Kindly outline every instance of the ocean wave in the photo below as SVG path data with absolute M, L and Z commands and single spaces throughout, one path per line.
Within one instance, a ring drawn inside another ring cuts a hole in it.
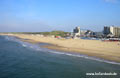
M 4 36 L 5 39 L 9 41 L 17 40 L 13 37 L 11 36 L 10 36 Z
M 23 47 L 27 47 L 27 45 L 23 44 L 22 45 Z
M 5 36 L 5 38 L 6 40 L 16 42 L 22 45 L 22 46 L 27 48 L 27 47 L 31 48 L 35 48 L 36 50 L 35 45 L 31 44 L 32 43 L 24 42 L 22 41 L 17 38 L 10 36 Z
M 64 52 L 57 51 L 43 48 L 39 47 L 41 46 L 31 44 L 29 43 L 22 42 L 22 46 L 25 47 L 27 47 L 33 49 L 37 51 L 46 52 L 57 54 L 70 56 L 73 57 L 85 58 L 86 59 L 93 60 L 97 61 L 111 64 L 115 64 L 120 65 L 120 63 L 115 62 L 102 59 L 95 57 L 85 55 L 72 53 Z M 23 45 L 23 43 L 24 43 L 24 44 Z
M 87 59 L 94 60 L 101 62 L 112 64 L 115 64 L 120 65 L 120 63 L 115 62 L 102 59 L 90 56 L 79 54 L 72 53 L 64 52 L 57 51 L 48 49 L 42 48 L 38 45 L 29 43 L 27 42 L 20 41 L 20 40 L 14 37 L 5 36 L 5 39 L 17 42 L 21 44 L 22 46 L 28 48 L 26 47 L 33 49 L 37 51 L 46 52 L 57 54 L 70 56 L 75 57 L 79 57 Z
M 120 63 L 115 62 L 102 59 L 94 57 L 90 56 L 92 57 L 86 55 L 76 54 L 71 53 L 67 53 L 56 51 L 48 51 L 51 53 L 59 54 L 63 54 L 68 56 L 77 57 L 81 57 L 87 59 L 93 60 L 106 63 L 113 64 L 115 64 L 120 65 Z

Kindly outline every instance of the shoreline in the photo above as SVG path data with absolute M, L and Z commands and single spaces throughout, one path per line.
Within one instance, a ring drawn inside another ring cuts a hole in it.
M 105 57 L 104 54 L 103 55 L 102 54 L 101 55 L 99 55 L 97 53 L 88 53 L 91 52 L 90 50 L 89 52 L 86 51 L 86 52 L 84 50 L 79 51 L 75 49 L 69 49 L 65 47 L 54 46 L 53 44 L 52 46 L 48 46 L 47 44 L 46 46 L 40 46 L 44 48 L 52 49 L 52 50 L 56 50 L 56 51 L 64 51 L 64 52 L 79 53 L 79 54 L 86 55 L 90 57 L 94 57 L 99 59 L 103 59 L 108 61 L 111 61 L 111 62 L 117 62 L 117 63 L 120 63 L 120 60 L 113 56 L 112 56 L 112 58 L 111 57 L 108 58 L 108 57 Z M 113 59 L 114 58 L 114 59 Z
M 120 45 L 118 48 L 116 48 L 115 47 L 116 51 L 117 52 L 112 51 L 111 49 L 111 52 L 105 52 L 105 51 L 104 49 L 102 53 L 101 51 L 103 50 L 97 49 L 93 50 L 93 49 L 84 48 L 84 44 L 83 46 L 82 44 L 83 47 L 77 48 L 79 47 L 75 47 L 76 45 L 72 48 L 73 47 L 70 47 L 59 45 L 60 44 L 59 41 L 61 40 L 50 38 L 52 42 L 52 39 L 57 41 L 59 42 L 55 42 L 59 44 L 57 44 L 50 42 L 49 43 L 50 39 L 49 41 L 45 41 L 44 38 L 40 40 L 40 39 L 39 40 L 34 38 L 33 39 L 31 35 L 24 35 L 24 36 L 20 34 L 12 34 L 14 35 L 9 35 L 7 36 L 12 36 L 16 37 L 25 42 L 28 42 L 33 44 L 42 43 L 46 43 L 51 45 L 45 45 L 41 46 L 41 47 L 50 49 L 58 51 L 62 51 L 67 52 L 77 53 L 89 56 L 96 57 L 101 59 L 105 59 L 106 60 L 120 63 L 120 51 L 119 53 L 120 49 Z M 110 42 L 104 42 L 108 44 Z M 66 40 L 64 41 L 63 39 L 63 42 L 68 41 Z M 113 56 L 112 54 L 114 52 Z M 42 37 L 38 37 L 40 38 L 41 38 Z M 75 40 L 78 41 L 80 40 Z M 117 49 L 119 50 L 118 52 Z M 74 41 L 73 39 L 72 41 Z M 89 41 L 88 39 L 87 41 Z

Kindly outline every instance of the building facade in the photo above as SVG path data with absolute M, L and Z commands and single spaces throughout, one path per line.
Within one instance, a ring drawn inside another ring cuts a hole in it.
M 110 27 L 105 26 L 103 32 L 105 36 L 106 34 L 106 36 L 111 33 L 110 31 Z
M 85 37 L 87 35 L 85 35 L 87 31 L 88 30 L 80 30 L 80 35 L 81 37 Z
M 73 31 L 73 36 L 76 37 L 80 37 L 80 27 L 76 27 Z
M 109 26 L 105 26 L 104 29 L 103 33 L 104 33 L 105 36 L 109 36 L 107 35 L 111 36 L 110 35 L 114 37 L 120 37 L 120 27 L 116 27 L 112 26 L 108 27 Z
M 114 27 L 114 32 L 113 30 L 114 33 L 115 38 L 116 37 L 120 37 L 120 27 Z

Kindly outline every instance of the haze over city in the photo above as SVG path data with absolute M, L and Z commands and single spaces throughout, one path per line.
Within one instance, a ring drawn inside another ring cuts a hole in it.
M 74 27 L 79 26 L 82 28 L 80 29 L 89 29 L 95 31 L 102 31 L 104 26 L 105 25 L 109 26 L 111 25 L 120 26 L 120 0 L 79 0 L 0 0 L 0 32 L 39 32 L 56 30 L 71 31 Z

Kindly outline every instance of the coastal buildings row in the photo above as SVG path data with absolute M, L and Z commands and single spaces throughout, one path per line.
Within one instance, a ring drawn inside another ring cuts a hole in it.
M 120 37 L 120 27 L 109 26 L 105 26 L 103 32 L 106 37 Z
M 72 30 L 74 31 L 70 33 L 69 32 L 59 31 L 45 32 L 41 32 L 40 34 L 42 34 L 37 36 L 49 36 L 55 38 L 80 38 L 81 36 L 81 38 L 85 37 L 90 38 L 120 38 L 120 27 L 112 26 L 104 26 L 103 32 L 96 32 L 89 30 L 84 30 L 79 28 L 81 27 L 76 27 Z
M 81 30 L 80 27 L 75 27 L 77 28 L 73 29 L 73 33 L 72 34 L 73 38 L 80 37 L 90 37 L 94 35 L 94 32 L 90 30 Z
M 94 37 L 101 38 L 108 37 L 112 38 L 110 37 L 120 38 L 120 27 L 110 26 L 104 26 L 103 32 L 94 32 L 90 30 L 81 30 L 80 27 L 75 27 L 75 29 L 73 29 L 72 37 L 74 38 L 79 37 Z

